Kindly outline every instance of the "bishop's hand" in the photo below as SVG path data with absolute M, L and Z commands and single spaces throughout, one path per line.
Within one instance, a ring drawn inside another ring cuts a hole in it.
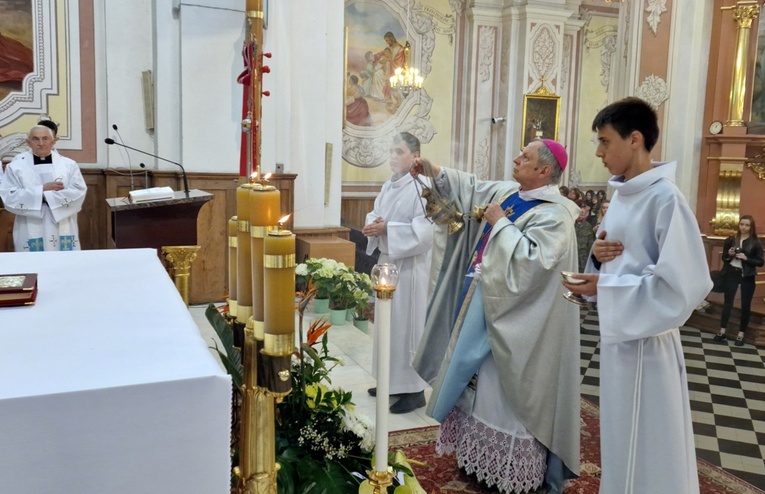
M 434 177 L 440 174 L 442 168 L 430 162 L 427 158 L 418 157 L 414 158 L 412 167 L 410 169 L 410 173 L 415 179 L 419 175 L 424 175 L 430 177 Z

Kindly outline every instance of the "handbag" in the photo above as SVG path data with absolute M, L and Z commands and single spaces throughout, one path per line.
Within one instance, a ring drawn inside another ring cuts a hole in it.
M 725 292 L 725 284 L 724 282 L 727 269 L 729 266 L 729 264 L 725 263 L 722 270 L 710 271 L 710 277 L 713 283 L 712 292 L 721 293 Z

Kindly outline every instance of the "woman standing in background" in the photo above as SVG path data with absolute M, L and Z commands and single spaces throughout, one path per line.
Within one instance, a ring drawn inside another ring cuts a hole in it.
M 751 308 L 751 303 L 755 288 L 755 278 L 757 267 L 763 266 L 763 248 L 757 236 L 755 221 L 751 215 L 746 215 L 741 217 L 739 224 L 739 231 L 737 235 L 729 237 L 725 240 L 722 254 L 724 277 L 724 304 L 721 316 L 720 330 L 713 340 L 724 342 L 726 330 L 734 299 L 739 285 L 741 285 L 741 313 L 740 328 L 736 338 L 736 346 L 742 346 L 745 333 L 749 323 Z

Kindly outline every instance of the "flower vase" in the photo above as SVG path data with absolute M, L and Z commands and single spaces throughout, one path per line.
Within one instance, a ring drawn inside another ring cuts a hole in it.
M 329 313 L 329 299 L 327 298 L 319 299 L 321 298 L 314 298 L 314 312 L 317 314 L 324 314 Z
M 329 309 L 330 315 L 330 322 L 334 325 L 339 326 L 345 324 L 346 320 L 347 309 L 343 308 L 344 309 Z
M 369 333 L 369 319 L 355 319 L 354 317 L 353 324 L 357 329 L 358 329 L 367 334 Z

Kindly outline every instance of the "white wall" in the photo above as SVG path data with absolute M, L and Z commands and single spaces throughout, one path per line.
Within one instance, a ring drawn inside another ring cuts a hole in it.
M 243 69 L 240 49 L 247 34 L 243 0 L 138 0 L 107 0 L 96 3 L 96 39 L 104 48 L 98 51 L 97 75 L 100 112 L 104 137 L 118 138 L 110 126 L 116 123 L 126 144 L 183 163 L 189 172 L 238 173 L 242 88 L 235 79 Z M 271 96 L 263 99 L 262 140 L 263 171 L 273 171 L 276 163 L 284 163 L 286 172 L 299 174 L 295 184 L 295 224 L 299 227 L 316 227 L 340 225 L 342 92 L 344 4 L 342 0 L 270 0 L 268 28 L 264 33 L 264 51 L 273 52 L 273 58 L 263 62 L 272 69 L 263 78 L 263 89 L 271 92 Z M 140 73 L 152 69 L 155 83 L 155 131 L 145 130 Z M 113 166 L 127 166 L 126 153 L 101 143 L 98 161 Z M 324 205 L 325 145 L 333 143 L 329 200 Z M 151 168 L 174 170 L 174 166 L 131 151 L 130 158 L 135 168 L 142 161 Z
M 94 1 L 95 40 L 98 47 L 96 65 L 98 86 L 97 95 L 99 110 L 99 143 L 98 162 L 113 167 L 130 166 L 137 167 L 140 162 L 150 163 L 150 158 L 113 146 L 105 146 L 103 138 L 110 137 L 120 143 L 120 138 L 111 126 L 116 124 L 124 144 L 150 151 L 154 148 L 151 136 L 145 131 L 141 74 L 144 70 L 151 70 L 153 65 L 152 48 L 152 29 L 151 0 L 134 0 L 127 2 L 120 0 L 106 0 L 102 2 Z

